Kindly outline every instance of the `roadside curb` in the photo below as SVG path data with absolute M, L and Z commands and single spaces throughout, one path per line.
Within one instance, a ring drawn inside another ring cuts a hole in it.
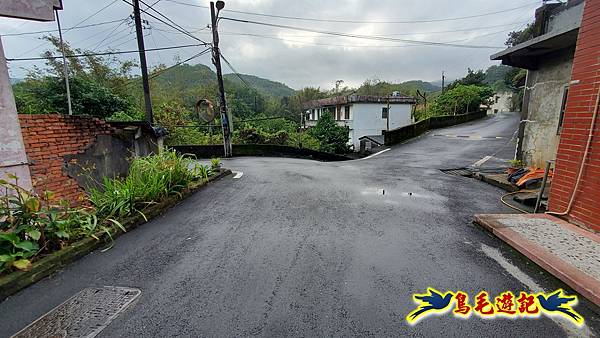
M 65 248 L 50 254 L 33 263 L 30 271 L 16 271 L 0 278 L 0 301 L 15 293 L 40 280 L 100 247 L 112 241 L 106 233 L 102 232 L 96 234 L 99 240 L 89 237 L 85 238 L 74 243 Z M 210 183 L 225 177 L 233 173 L 228 169 L 222 169 L 219 174 L 198 182 L 193 182 L 178 195 L 173 195 L 158 203 L 150 206 L 144 210 L 145 220 L 142 215 L 138 214 L 125 219 L 121 222 L 127 231 L 134 229 L 141 225 L 146 223 L 164 212 Z M 110 232 L 113 239 L 125 232 L 113 228 Z
M 498 214 L 476 214 L 473 222 L 481 226 L 508 244 L 545 270 L 559 279 L 596 305 L 600 307 L 600 281 L 587 274 L 574 266 L 566 262 L 556 255 L 549 252 L 545 249 L 498 221 L 498 218 L 517 217 L 522 215 Z M 579 233 L 587 237 L 592 237 L 592 240 L 597 241 L 600 237 L 596 238 L 593 234 L 586 234 L 586 230 L 581 229 L 566 222 L 552 217 L 553 221 L 558 223 L 562 226 Z M 534 215 L 533 218 L 551 218 L 551 216 L 541 214 L 539 215 Z

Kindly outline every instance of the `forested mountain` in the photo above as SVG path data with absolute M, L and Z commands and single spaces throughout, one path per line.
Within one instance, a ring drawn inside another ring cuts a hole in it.
M 263 94 L 271 95 L 272 96 L 281 98 L 282 97 L 287 97 L 291 96 L 295 94 L 295 90 L 282 83 L 266 79 L 252 75 L 241 74 L 240 76 L 251 86 L 253 87 Z M 234 82 L 238 84 L 243 85 L 242 81 L 234 74 L 224 74 L 224 78 L 230 81 Z
M 400 84 L 402 86 L 410 90 L 417 90 L 428 92 L 434 92 L 439 91 L 441 90 L 441 86 L 436 85 L 432 83 L 419 80 L 409 80 L 411 81 L 406 81 Z
M 169 70 L 156 77 L 155 80 L 162 85 L 167 85 L 179 88 L 188 88 L 206 84 L 215 83 L 216 79 L 216 74 L 212 69 L 205 65 L 201 64 L 191 65 L 187 64 L 183 64 Z M 288 97 L 294 95 L 295 90 L 282 83 L 251 75 L 242 74 L 241 77 L 253 88 L 262 94 L 276 98 Z M 244 83 L 234 74 L 224 74 L 224 79 L 239 86 L 244 86 Z

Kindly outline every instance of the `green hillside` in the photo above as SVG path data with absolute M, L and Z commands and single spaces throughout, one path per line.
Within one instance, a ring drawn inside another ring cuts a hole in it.
M 255 76 L 251 75 L 241 74 L 241 77 L 250 85 L 256 89 L 263 94 L 270 95 L 276 97 L 288 97 L 294 95 L 295 90 L 282 83 L 273 81 Z M 228 80 L 239 84 L 243 84 L 241 80 L 234 74 L 225 74 L 224 78 Z
M 406 81 L 400 84 L 402 86 L 408 89 L 411 89 L 415 91 L 418 89 L 418 90 L 428 92 L 433 92 L 440 91 L 442 87 L 432 84 L 432 83 L 419 80 L 409 80 L 411 81 Z
M 216 74 L 212 69 L 205 65 L 201 64 L 192 65 L 186 64 L 182 64 L 156 77 L 155 80 L 162 85 L 171 86 L 177 88 L 193 88 L 200 85 L 215 83 L 216 79 Z M 296 91 L 282 83 L 273 81 L 255 76 L 249 75 L 241 75 L 248 84 L 262 94 L 278 98 L 294 95 Z M 224 74 L 224 79 L 226 83 L 230 83 L 236 86 L 243 86 L 242 81 L 234 74 Z

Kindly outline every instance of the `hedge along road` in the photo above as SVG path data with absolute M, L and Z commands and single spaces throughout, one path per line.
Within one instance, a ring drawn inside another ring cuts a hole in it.
M 474 316 L 465 321 L 448 315 L 430 317 L 414 326 L 407 325 L 404 317 L 415 308 L 411 294 L 424 292 L 428 286 L 443 290 L 463 290 L 472 296 L 484 289 L 494 296 L 504 291 L 528 291 L 532 283 L 550 291 L 566 286 L 471 223 L 473 214 L 512 212 L 498 201 L 501 191 L 482 182 L 441 173 L 438 169 L 466 166 L 492 153 L 501 158 L 511 158 L 514 147 L 507 143 L 519 124 L 517 114 L 501 114 L 475 122 L 435 131 L 367 160 L 328 163 L 297 159 L 242 157 L 224 161 L 224 166 L 245 174 L 239 180 L 229 177 L 208 186 L 151 222 L 118 238 L 113 249 L 103 253 L 97 251 L 74 263 L 61 272 L 30 287 L 0 303 L 0 335 L 7 336 L 17 331 L 83 288 L 106 285 L 137 288 L 143 291 L 136 303 L 116 318 L 99 336 L 231 336 L 252 335 L 273 336 L 440 335 L 496 336 L 500 332 L 520 337 L 565 336 L 570 326 L 547 318 L 510 320 L 506 319 L 482 320 Z M 599 333 L 598 309 L 583 299 L 575 309 L 585 317 L 587 326 L 594 333 Z M 444 135 L 476 136 L 471 138 Z M 484 165 L 495 165 L 490 159 Z

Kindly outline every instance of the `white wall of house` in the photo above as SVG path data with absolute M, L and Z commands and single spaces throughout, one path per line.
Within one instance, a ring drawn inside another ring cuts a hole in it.
M 387 104 L 373 103 L 354 103 L 351 108 L 351 116 L 353 119 L 352 125 L 354 132 L 351 141 L 355 149 L 359 149 L 360 143 L 359 138 L 368 135 L 382 135 L 382 131 L 387 130 L 387 119 L 382 117 L 382 109 L 388 106 Z M 389 119 L 389 128 L 390 130 L 402 127 L 412 123 L 411 116 L 412 104 L 390 104 Z
M 500 92 L 489 98 L 492 103 L 487 110 L 488 115 L 489 114 L 503 112 L 507 112 L 511 110 L 512 102 L 512 93 L 508 92 Z
M 382 110 L 387 107 L 387 104 L 377 103 L 349 103 L 350 110 L 349 119 L 345 119 L 345 105 L 340 106 L 341 110 L 339 114 L 333 116 L 339 126 L 348 126 L 350 129 L 348 143 L 354 145 L 355 150 L 360 149 L 360 143 L 359 138 L 368 135 L 382 135 L 382 131 L 387 130 L 387 119 L 383 117 Z M 411 114 L 412 108 L 412 104 L 390 104 L 389 119 L 389 128 L 390 130 L 402 127 L 412 123 Z M 323 108 L 308 109 L 309 113 L 305 124 L 308 128 L 316 125 L 318 118 L 323 111 Z

